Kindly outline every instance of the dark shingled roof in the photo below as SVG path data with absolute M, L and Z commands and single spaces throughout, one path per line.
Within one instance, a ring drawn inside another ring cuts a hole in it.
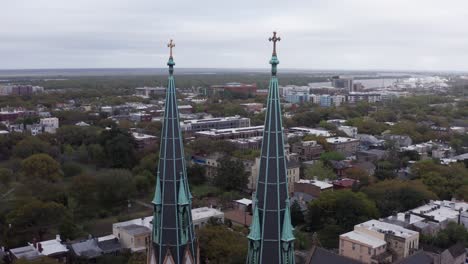
M 421 250 L 413 255 L 406 258 L 396 263 L 397 264 L 432 264 L 434 263 L 432 258 Z
M 461 255 L 466 253 L 465 247 L 460 243 L 458 243 L 452 246 L 448 249 L 451 254 L 454 258 L 459 257 Z
M 319 247 L 314 247 L 316 248 L 313 248 L 311 253 L 309 257 L 306 262 L 306 264 L 360 264 L 360 262 L 343 256 L 338 255 L 332 252 L 331 252 Z

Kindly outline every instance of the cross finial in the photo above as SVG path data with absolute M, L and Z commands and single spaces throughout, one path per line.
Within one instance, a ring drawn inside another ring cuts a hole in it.
M 276 56 L 276 42 L 281 40 L 281 38 L 276 36 L 277 32 L 275 30 L 273 33 L 273 37 L 271 37 L 270 36 L 269 41 L 272 41 L 273 43 L 273 55 Z
M 170 56 L 171 58 L 173 57 L 172 53 L 173 55 L 172 51 L 175 46 L 175 42 L 174 44 L 172 39 L 170 39 L 170 41 L 167 45 L 168 48 L 169 46 L 170 50 Z

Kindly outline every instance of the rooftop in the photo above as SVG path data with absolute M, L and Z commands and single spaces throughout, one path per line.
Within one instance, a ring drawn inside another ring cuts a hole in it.
M 400 226 L 380 221 L 376 220 L 369 220 L 369 221 L 356 225 L 356 227 L 360 227 L 381 233 L 391 234 L 399 237 L 406 238 L 416 235 L 418 235 L 418 232 L 407 229 Z
M 202 131 L 196 132 L 197 134 L 212 135 L 228 134 L 239 133 L 247 131 L 262 130 L 263 132 L 264 126 L 251 126 L 249 127 L 236 128 L 218 129 L 213 129 L 209 131 Z
M 245 117 L 241 117 L 238 115 L 234 116 L 225 117 L 213 118 L 200 119 L 184 120 L 183 123 L 186 124 L 190 124 L 205 123 L 220 122 L 225 121 L 240 120 L 245 119 L 249 119 Z
M 145 226 L 133 224 L 129 225 L 120 227 L 131 235 L 139 235 L 149 233 L 151 232 L 151 229 Z
M 314 185 L 318 187 L 323 190 L 324 189 L 332 188 L 333 186 L 333 185 L 327 182 L 318 180 L 313 180 L 301 179 L 296 183 L 309 184 Z
M 329 137 L 331 138 L 326 138 L 326 140 L 327 142 L 332 144 L 335 143 L 340 143 L 351 142 L 360 141 L 357 139 L 345 137 Z
M 356 231 L 353 231 L 340 235 L 340 238 L 344 237 L 361 243 L 371 247 L 373 248 L 377 248 L 386 245 L 386 241 L 377 238 L 367 234 L 360 232 Z

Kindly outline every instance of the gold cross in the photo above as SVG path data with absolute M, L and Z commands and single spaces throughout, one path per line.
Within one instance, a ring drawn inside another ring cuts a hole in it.
M 175 42 L 174 44 L 172 39 L 170 39 L 170 41 L 167 45 L 168 48 L 169 46 L 170 50 L 170 56 L 171 58 L 173 53 L 172 52 L 174 46 L 175 48 Z
M 270 41 L 274 42 L 273 43 L 273 55 L 276 55 L 276 42 L 281 40 L 281 38 L 276 36 L 277 32 L 275 30 L 273 33 L 273 37 L 270 37 L 269 40 Z

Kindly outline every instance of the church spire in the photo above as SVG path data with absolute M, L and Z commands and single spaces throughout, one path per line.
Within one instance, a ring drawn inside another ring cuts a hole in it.
M 284 143 L 282 121 L 282 116 L 278 86 L 278 80 L 276 76 L 278 61 L 276 50 L 276 43 L 281 40 L 274 31 L 273 35 L 269 40 L 273 42 L 273 51 L 270 63 L 272 65 L 267 104 L 267 110 L 263 135 L 259 174 L 257 178 L 257 186 L 254 199 L 256 201 L 254 211 L 254 217 L 249 237 L 249 250 L 247 264 L 274 264 L 278 263 L 287 264 L 294 264 L 294 237 L 290 220 L 288 186 L 286 168 L 286 159 L 284 149 Z
M 168 85 L 166 94 L 163 127 L 161 132 L 160 155 L 157 174 L 155 192 L 153 201 L 154 209 L 153 222 L 152 243 L 148 259 L 148 263 L 153 264 L 178 264 L 185 263 L 198 264 L 196 241 L 193 226 L 191 212 L 191 196 L 187 180 L 182 134 L 180 128 L 175 83 L 173 74 L 175 63 L 173 59 L 172 49 L 176 46 L 171 39 L 168 45 L 170 52 L 169 60 L 167 64 L 169 67 Z

